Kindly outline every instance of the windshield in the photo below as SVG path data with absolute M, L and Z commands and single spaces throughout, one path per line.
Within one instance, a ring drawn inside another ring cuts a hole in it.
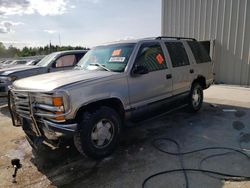
M 76 69 L 93 70 L 93 71 L 97 70 L 106 71 L 123 72 L 127 64 L 135 45 L 136 44 L 130 44 L 126 43 L 128 44 L 116 44 L 101 46 L 96 47 L 89 51 L 80 61 L 77 65 Z
M 51 53 L 53 54 L 50 54 L 46 56 L 40 61 L 38 61 L 40 62 L 35 65 L 40 66 L 46 67 L 54 58 L 55 58 L 57 54 L 55 53 Z

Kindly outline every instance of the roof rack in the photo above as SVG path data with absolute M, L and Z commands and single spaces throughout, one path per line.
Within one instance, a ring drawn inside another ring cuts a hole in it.
M 183 40 L 183 39 L 186 40 L 191 40 L 196 41 L 196 39 L 194 38 L 180 37 L 175 37 L 163 36 L 159 36 L 154 39 L 170 39 Z

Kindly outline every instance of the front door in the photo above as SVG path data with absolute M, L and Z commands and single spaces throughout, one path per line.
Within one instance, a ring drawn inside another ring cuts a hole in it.
M 164 99 L 172 95 L 172 83 L 171 72 L 169 68 L 164 54 L 162 50 L 161 44 L 158 42 L 144 42 L 140 47 L 135 60 L 133 67 L 138 66 L 143 66 L 147 68 L 149 72 L 146 74 L 131 76 L 128 78 L 129 88 L 130 103 L 132 108 L 136 108 L 142 106 Z

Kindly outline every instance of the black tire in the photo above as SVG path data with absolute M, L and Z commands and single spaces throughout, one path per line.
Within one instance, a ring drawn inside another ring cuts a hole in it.
M 203 100 L 203 89 L 199 83 L 194 83 L 192 86 L 188 99 L 189 106 L 189 110 L 192 112 L 195 112 L 199 111 L 202 106 Z M 194 95 L 196 94 L 197 94 L 195 98 Z
M 77 149 L 81 154 L 86 155 L 91 158 L 98 159 L 104 158 L 112 153 L 116 147 L 119 141 L 122 126 L 121 119 L 117 112 L 111 108 L 104 106 L 99 108 L 93 112 L 85 112 L 81 121 L 79 125 L 79 129 L 74 136 L 74 142 Z M 103 142 L 102 147 L 99 142 L 99 141 Z M 103 137 L 100 139 L 95 139 L 98 137 Z M 98 124 L 100 125 L 98 128 Z M 98 132 L 101 131 L 101 133 Z

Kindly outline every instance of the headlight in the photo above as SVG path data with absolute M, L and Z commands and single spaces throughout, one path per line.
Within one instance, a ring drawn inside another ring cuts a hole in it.
M 63 94 L 47 95 L 43 94 L 45 95 L 35 96 L 35 105 L 37 109 L 37 111 L 36 115 L 48 118 L 49 119 L 55 120 L 58 121 L 64 121 L 65 119 L 65 113 L 68 107 L 68 97 Z
M 43 104 L 52 105 L 53 104 L 52 101 L 52 97 L 50 96 L 40 96 L 42 97 L 38 96 L 40 97 L 35 97 L 35 102 L 39 104 Z
M 63 104 L 63 96 L 53 96 L 47 95 L 49 96 L 41 96 L 35 97 L 36 104 L 37 103 L 50 105 L 57 106 L 62 106 Z

